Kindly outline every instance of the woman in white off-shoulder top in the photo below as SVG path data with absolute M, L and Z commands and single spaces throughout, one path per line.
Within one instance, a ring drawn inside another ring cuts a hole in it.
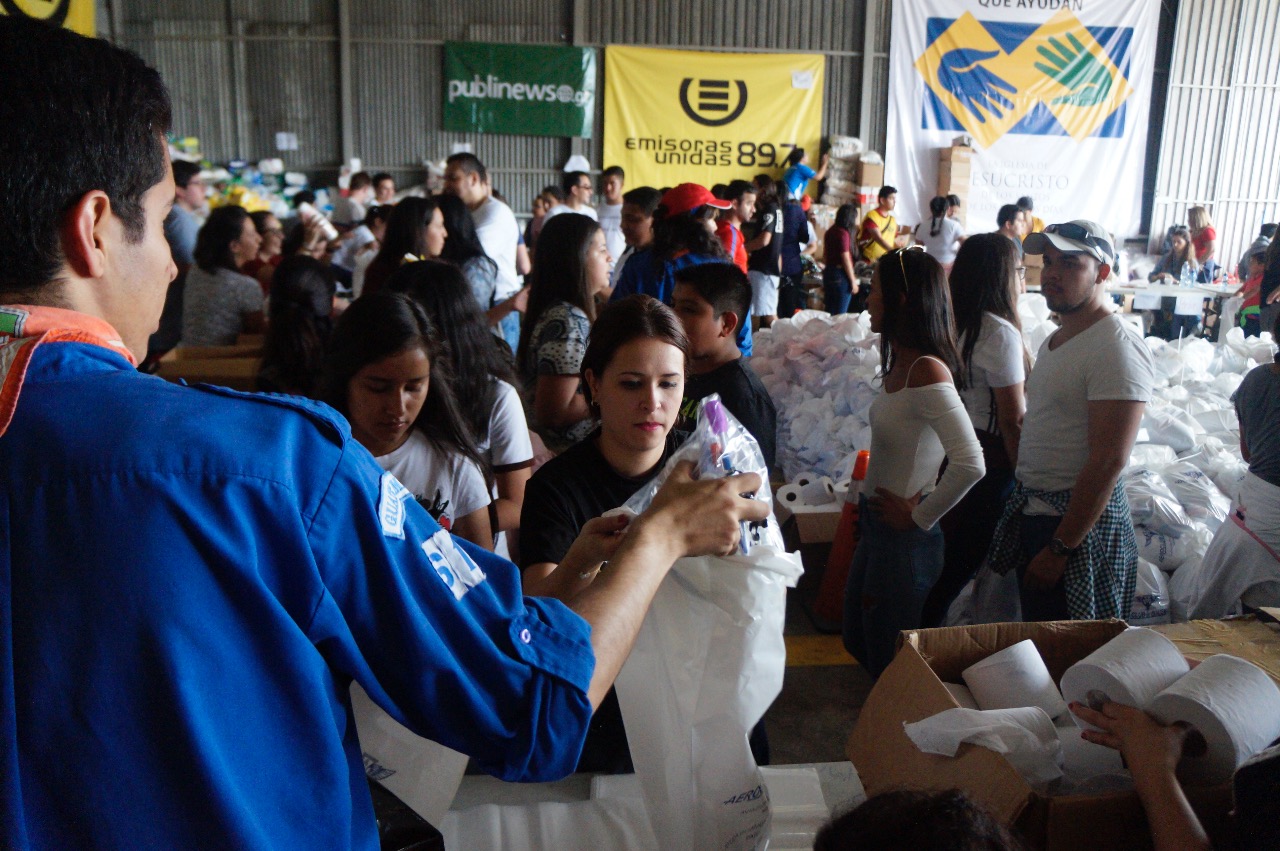
M 892 659 L 898 631 L 919 627 L 922 607 L 943 566 L 943 536 L 936 523 L 985 473 L 981 449 L 955 383 L 960 364 L 947 283 L 940 263 L 922 251 L 906 249 L 888 253 L 876 264 L 868 306 L 872 330 L 881 333 L 883 391 L 870 408 L 872 435 L 870 461 L 860 500 L 860 536 L 847 584 L 843 630 L 845 647 L 876 678 Z M 949 462 L 940 480 L 937 474 L 944 458 Z

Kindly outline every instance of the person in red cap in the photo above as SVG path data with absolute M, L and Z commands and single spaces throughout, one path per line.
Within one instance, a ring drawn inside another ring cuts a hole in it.
M 611 301 L 616 301 L 636 293 L 646 294 L 670 305 L 672 301 L 676 273 L 683 268 L 710 262 L 732 262 L 716 234 L 716 213 L 731 208 L 731 202 L 718 199 L 704 186 L 694 183 L 683 183 L 667 191 L 655 213 L 653 226 L 654 238 L 649 247 L 634 254 L 625 267 L 614 289 Z M 738 345 L 745 357 L 751 354 L 751 323 L 745 320 L 739 327 Z

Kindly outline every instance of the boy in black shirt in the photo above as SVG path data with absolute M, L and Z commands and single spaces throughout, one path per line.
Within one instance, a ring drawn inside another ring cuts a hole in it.
M 746 276 L 735 264 L 709 263 L 687 267 L 677 272 L 672 304 L 689 340 L 689 375 L 685 387 L 678 430 L 688 433 L 696 424 L 697 402 L 716 392 L 726 407 L 756 439 L 771 473 L 774 469 L 776 446 L 776 410 L 766 389 L 743 358 L 736 342 L 737 328 L 751 305 L 751 289 Z

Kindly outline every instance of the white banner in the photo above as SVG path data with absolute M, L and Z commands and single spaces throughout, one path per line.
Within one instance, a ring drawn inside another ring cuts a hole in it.
M 1160 0 L 894 0 L 885 182 L 899 188 L 897 219 L 908 224 L 928 218 L 928 203 L 938 188 L 939 152 L 961 134 L 971 137 L 974 144 L 965 225 L 970 233 L 995 230 L 998 208 L 1025 195 L 1034 198 L 1036 216 L 1049 223 L 1087 217 L 1108 227 L 1119 239 L 1138 234 Z

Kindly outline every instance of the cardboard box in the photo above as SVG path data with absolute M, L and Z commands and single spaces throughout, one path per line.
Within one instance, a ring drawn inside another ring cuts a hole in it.
M 1022 264 L 1026 269 L 1024 281 L 1026 287 L 1039 287 L 1041 282 L 1041 274 L 1043 267 L 1043 255 L 1033 254 L 1024 254 Z
M 965 146 L 953 146 L 940 149 L 939 158 L 940 163 L 967 163 L 971 161 L 974 152 L 973 148 Z
M 880 163 L 869 163 L 859 160 L 855 172 L 855 183 L 865 187 L 874 185 L 876 192 L 883 185 L 884 177 L 884 166 Z
M 1127 628 L 1121 620 L 1102 621 L 992 624 L 905 632 L 900 635 L 898 653 L 877 682 L 862 709 L 846 750 L 869 796 L 895 789 L 945 790 L 958 787 L 1022 833 L 1031 847 L 1052 851 L 1132 851 L 1151 848 L 1150 831 L 1136 792 L 1050 797 L 1037 794 L 1002 755 L 978 746 L 963 745 L 954 758 L 922 753 L 907 737 L 902 726 L 958 706 L 942 684 L 962 682 L 961 672 L 975 662 L 1024 639 L 1033 640 L 1056 682 L 1067 668 Z M 1224 786 L 1207 789 L 1187 789 L 1188 797 L 1212 836 L 1221 829 L 1230 806 L 1230 788 Z

